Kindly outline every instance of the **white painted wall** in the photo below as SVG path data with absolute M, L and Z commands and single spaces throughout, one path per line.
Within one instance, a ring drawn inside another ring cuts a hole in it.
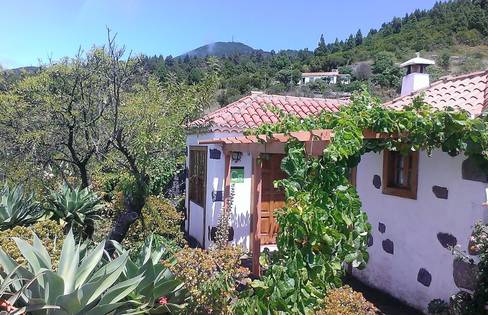
M 462 164 L 464 156 L 451 157 L 447 154 L 440 151 L 434 151 L 431 158 L 424 152 L 420 152 L 419 161 L 418 188 L 417 200 L 409 199 L 382 194 L 381 188 L 377 190 L 373 185 L 373 175 L 382 177 L 383 153 L 368 153 L 363 156 L 357 170 L 357 189 L 372 227 L 373 244 L 369 249 L 370 259 L 364 271 L 354 270 L 353 274 L 367 284 L 387 292 L 413 306 L 424 311 L 431 300 L 437 298 L 447 299 L 460 290 L 454 283 L 452 265 L 454 257 L 449 250 L 442 247 L 437 238 L 437 232 L 450 233 L 456 237 L 463 250 L 467 250 L 468 243 L 474 223 L 480 219 L 487 220 L 487 210 L 482 205 L 485 200 L 485 188 L 486 184 L 462 179 Z M 425 268 L 432 276 L 432 282 L 428 288 L 416 280 L 420 268 Z M 448 199 L 437 199 L 431 189 L 435 185 L 448 188 Z M 382 249 L 382 240 L 391 239 L 394 244 L 394 255 L 388 254 Z M 386 225 L 386 233 L 380 233 L 378 229 L 379 221 Z
M 194 237 L 203 245 L 207 248 L 212 244 L 210 237 L 210 229 L 216 226 L 223 206 L 223 202 L 214 202 L 212 199 L 212 192 L 217 191 L 224 191 L 225 187 L 225 158 L 221 145 L 202 145 L 207 147 L 207 180 L 206 203 L 206 210 L 190 201 L 190 220 L 185 222 L 185 226 L 190 235 Z M 231 166 L 243 166 L 245 178 L 243 183 L 235 184 L 235 190 L 234 205 L 231 217 L 231 223 L 235 231 L 234 242 L 239 245 L 243 246 L 247 251 L 250 247 L 250 223 L 252 158 L 249 153 L 243 153 L 241 161 L 237 162 L 231 161 Z M 235 133 L 206 133 L 204 134 L 198 134 L 188 135 L 187 140 L 187 146 L 196 146 L 202 140 L 233 136 L 240 136 L 243 134 Z M 210 159 L 210 149 L 218 149 L 221 153 L 221 159 Z M 186 181 L 186 200 L 185 204 L 188 208 L 188 178 Z M 204 226 L 204 215 L 206 221 Z M 189 162 L 187 158 L 187 168 Z
M 430 87 L 430 78 L 429 74 L 425 73 L 411 73 L 403 77 L 402 83 L 401 96 L 409 95 L 413 92 L 426 88 Z

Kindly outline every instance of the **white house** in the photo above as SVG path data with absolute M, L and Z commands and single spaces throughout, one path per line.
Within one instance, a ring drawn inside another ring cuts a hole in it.
M 472 290 L 472 265 L 455 260 L 448 246 L 460 245 L 466 251 L 475 222 L 481 219 L 487 222 L 486 193 L 488 176 L 464 155 L 453 157 L 439 150 L 428 156 L 425 152 L 413 153 L 407 157 L 392 152 L 366 153 L 356 169 L 354 182 L 372 227 L 372 234 L 369 240 L 369 262 L 364 270 L 352 270 L 352 274 L 366 284 L 381 289 L 424 312 L 431 300 L 437 298 L 447 299 L 461 289 Z M 268 105 L 275 106 L 288 113 L 303 116 L 315 114 L 323 110 L 336 111 L 339 106 L 347 105 L 347 100 L 291 97 L 253 93 L 194 122 L 187 140 L 188 148 L 187 213 L 186 228 L 205 248 L 211 244 L 212 229 L 216 226 L 224 200 L 229 194 L 231 182 L 235 190 L 234 207 L 232 211 L 233 242 L 245 246 L 257 257 L 262 247 L 273 245 L 278 228 L 272 216 L 273 211 L 283 205 L 284 199 L 281 193 L 273 188 L 272 181 L 284 176 L 278 166 L 285 151 L 278 135 L 273 136 L 275 141 L 262 143 L 251 137 L 242 136 L 244 130 L 265 123 L 277 121 L 277 116 L 268 109 Z M 404 64 L 408 69 L 401 97 L 384 105 L 399 109 L 410 104 L 415 96 L 423 93 L 425 101 L 438 108 L 449 106 L 468 111 L 474 117 L 479 115 L 488 104 L 488 70 L 455 77 L 446 77 L 430 85 L 425 69 L 431 61 L 415 58 Z M 320 152 L 324 147 L 312 147 L 313 141 L 308 141 L 306 150 Z M 313 134 L 323 139 L 331 135 Z M 258 268 L 259 264 L 253 261 L 253 268 Z M 306 137 L 299 133 L 294 137 Z
M 314 81 L 319 79 L 324 81 L 329 84 L 339 84 L 337 83 L 346 84 L 350 84 L 350 76 L 347 74 L 340 74 L 337 69 L 333 69 L 332 71 L 328 72 L 307 72 L 303 73 L 299 84 L 306 84 Z

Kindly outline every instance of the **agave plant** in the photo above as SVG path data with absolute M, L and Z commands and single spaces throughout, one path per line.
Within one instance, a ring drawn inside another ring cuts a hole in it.
M 177 313 L 183 310 L 188 296 L 186 291 L 183 287 L 183 283 L 179 280 L 175 279 L 174 275 L 162 264 L 161 259 L 166 253 L 166 249 L 162 246 L 155 250 L 153 248 L 153 235 L 150 235 L 145 241 L 137 257 L 134 259 L 129 258 L 127 262 L 126 268 L 123 274 L 123 278 L 128 279 L 140 277 L 144 278 L 129 295 L 135 309 L 126 309 L 123 313 L 130 314 L 143 312 L 146 314 L 158 314 Z M 120 255 L 129 255 L 119 244 L 115 244 L 117 251 Z
M 12 228 L 16 226 L 26 226 L 37 222 L 44 213 L 39 203 L 35 201 L 33 193 L 29 194 L 26 193 L 21 185 L 17 185 L 11 188 L 6 184 L 3 189 L 0 190 L 0 230 L 4 230 Z
M 71 230 L 64 241 L 58 266 L 56 271 L 53 270 L 49 253 L 34 233 L 32 245 L 22 239 L 14 238 L 16 244 L 27 262 L 26 267 L 20 266 L 0 249 L 0 264 L 4 271 L 10 273 L 15 273 L 16 277 L 9 285 L 12 292 L 20 292 L 25 284 L 30 282 L 29 289 L 21 293 L 19 298 L 26 307 L 42 304 L 47 305 L 55 305 L 57 309 L 42 310 L 35 313 L 40 314 L 66 315 L 71 314 L 90 314 L 94 315 L 110 313 L 128 303 L 125 299 L 129 293 L 135 289 L 143 279 L 142 275 L 130 278 L 126 277 L 124 281 L 119 281 L 120 276 L 124 272 L 128 258 L 128 254 L 123 254 L 114 259 L 104 263 L 103 258 L 105 242 L 100 243 L 93 250 L 84 250 L 82 244 L 76 244 Z
M 82 189 L 78 188 L 72 189 L 65 184 L 61 190 L 52 192 L 51 193 L 48 210 L 52 213 L 52 219 L 65 221 L 67 224 L 66 229 L 72 229 L 77 232 L 82 234 L 84 238 L 88 237 L 91 238 L 94 230 L 95 221 L 100 218 L 97 214 L 102 207 L 101 200 L 96 193 L 92 192 L 87 188 Z
M 19 315 L 41 310 L 54 309 L 59 309 L 59 307 L 50 305 L 46 305 L 41 301 L 36 304 L 32 304 L 29 306 L 19 306 L 17 302 L 21 296 L 38 277 L 39 275 L 34 278 L 27 281 L 25 283 L 17 292 L 11 292 L 10 285 L 19 280 L 16 277 L 16 273 L 20 266 L 16 266 L 4 279 L 0 274 L 0 314 Z

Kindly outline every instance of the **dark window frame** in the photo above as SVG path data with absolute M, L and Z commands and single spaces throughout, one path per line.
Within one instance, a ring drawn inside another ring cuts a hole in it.
M 385 150 L 383 157 L 383 188 L 382 190 L 383 194 L 413 199 L 417 199 L 418 181 L 418 173 L 419 155 L 418 151 L 408 153 L 406 156 L 397 151 L 391 151 Z
M 189 184 L 188 191 L 189 200 L 194 203 L 203 208 L 205 208 L 206 199 L 207 173 L 207 146 L 191 146 L 189 149 L 189 168 L 188 174 Z

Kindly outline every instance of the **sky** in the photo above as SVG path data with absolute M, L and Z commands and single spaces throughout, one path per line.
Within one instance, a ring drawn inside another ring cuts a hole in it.
M 176 56 L 208 43 L 219 41 L 238 41 L 259 49 L 268 50 L 315 48 L 322 32 L 327 42 L 345 38 L 359 29 L 365 34 L 372 28 L 379 28 L 383 22 L 389 21 L 395 16 L 402 16 L 417 9 L 427 9 L 432 7 L 436 0 L 314 0 L 176 0 L 170 1 L 140 0 L 0 0 L 0 65 L 4 68 L 37 65 L 51 58 L 55 60 L 65 56 L 74 56 L 80 48 L 89 49 L 94 45 L 102 45 L 107 41 L 106 27 L 117 33 L 117 42 L 136 54 Z

